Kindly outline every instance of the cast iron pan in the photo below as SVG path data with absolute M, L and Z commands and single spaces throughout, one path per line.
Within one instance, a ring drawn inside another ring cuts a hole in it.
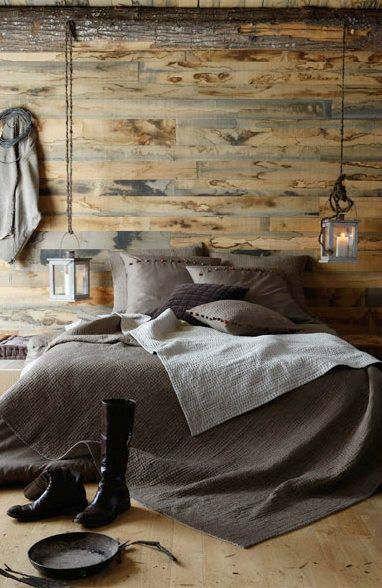
M 88 532 L 71 532 L 50 536 L 32 545 L 28 551 L 28 556 L 34 567 L 47 576 L 58 578 L 72 579 L 81 578 L 101 571 L 120 555 L 123 549 L 138 544 L 154 548 L 163 553 L 173 561 L 178 562 L 176 557 L 158 542 L 141 540 L 120 542 L 104 534 Z
M 115 539 L 103 534 L 87 532 L 71 532 L 50 536 L 32 545 L 28 551 L 28 556 L 34 567 L 47 576 L 70 579 L 81 578 L 99 572 L 108 566 L 120 553 L 126 544 L 121 544 Z

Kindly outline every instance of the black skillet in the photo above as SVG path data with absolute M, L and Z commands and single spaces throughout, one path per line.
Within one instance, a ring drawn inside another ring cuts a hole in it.
M 136 541 L 121 543 L 105 534 L 86 532 L 71 532 L 50 536 L 32 545 L 28 551 L 28 556 L 34 567 L 47 576 L 64 579 L 71 579 L 82 578 L 99 572 L 106 568 L 113 560 L 119 557 L 124 548 L 137 544 L 153 547 L 162 552 L 176 562 L 176 558 L 166 549 L 157 542 L 149 541 Z

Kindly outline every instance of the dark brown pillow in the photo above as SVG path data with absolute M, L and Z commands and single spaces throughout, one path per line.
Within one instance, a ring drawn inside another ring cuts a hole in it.
M 184 320 L 192 324 L 201 324 L 195 319 L 186 313 L 186 311 L 196 306 L 217 300 L 228 299 L 236 300 L 244 298 L 248 288 L 237 286 L 230 286 L 211 284 L 182 284 L 175 289 L 169 297 L 167 301 L 152 313 L 150 317 L 155 318 L 161 314 L 164 310 L 171 308 L 175 314 L 179 319 Z
M 227 266 L 193 267 L 187 266 L 187 269 L 195 283 L 210 284 L 240 285 L 249 288 L 246 297 L 247 300 L 271 309 L 287 317 L 294 322 L 306 322 L 312 318 L 295 302 L 290 293 L 285 279 L 280 274 L 252 268 L 235 268 Z
M 246 301 L 238 300 L 220 300 L 197 306 L 187 311 L 187 313 L 202 323 L 207 325 L 217 330 L 234 335 L 241 335 L 252 336 L 281 333 L 293 333 L 297 331 L 296 325 L 281 314 L 263 306 Z
M 114 301 L 113 312 L 126 312 L 127 306 L 127 277 L 124 257 L 129 254 L 124 251 L 109 251 L 110 266 L 112 275 L 114 295 Z M 153 258 L 171 257 L 182 258 L 201 257 L 205 255 L 202 242 L 200 245 L 178 248 L 168 248 L 139 250 L 129 253 L 138 259 L 155 257 Z
M 269 255 L 258 255 L 254 254 L 221 252 L 213 249 L 210 253 L 211 257 L 216 257 L 236 268 L 247 267 L 280 273 L 286 280 L 291 294 L 295 301 L 304 309 L 306 309 L 306 303 L 303 285 L 303 273 L 308 270 L 312 260 L 308 255 L 298 255 L 278 254 L 272 253 Z

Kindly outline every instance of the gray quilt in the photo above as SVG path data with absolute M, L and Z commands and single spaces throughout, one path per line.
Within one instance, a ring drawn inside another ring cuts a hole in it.
M 81 441 L 98 441 L 100 432 L 100 399 L 107 397 L 130 397 L 137 401 L 136 423 L 128 472 L 133 497 L 152 508 L 201 530 L 243 546 L 248 546 L 304 525 L 368 497 L 376 491 L 382 480 L 382 374 L 378 366 L 359 369 L 339 367 L 257 408 L 192 437 L 167 373 L 158 357 L 130 344 L 131 340 L 121 332 L 118 316 L 111 321 L 92 323 L 90 334 L 84 326 L 77 333 L 65 334 L 34 364 L 0 401 L 0 448 L 8 443 L 8 455 L 24 446 L 24 455 L 30 454 L 31 464 L 61 457 Z M 10 482 L 5 464 L 0 470 L 0 483 Z M 81 455 L 81 445 L 77 445 L 77 455 Z M 31 476 L 25 471 L 25 482 Z M 8 442 L 4 437 L 8 430 Z

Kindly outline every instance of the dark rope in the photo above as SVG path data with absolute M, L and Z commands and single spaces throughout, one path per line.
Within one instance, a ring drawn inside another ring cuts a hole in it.
M 71 235 L 73 234 L 72 217 L 72 208 L 73 192 L 72 188 L 73 166 L 73 42 L 76 38 L 76 29 L 74 21 L 68 19 L 65 24 L 65 93 L 66 115 L 66 170 L 67 214 L 67 232 Z
M 329 197 L 329 203 L 331 208 L 335 213 L 332 217 L 336 217 L 341 214 L 345 214 L 350 211 L 354 204 L 353 200 L 347 195 L 346 189 L 344 183 L 344 175 L 342 175 L 337 178 L 331 193 Z
M 33 119 L 30 112 L 22 108 L 8 108 L 0 113 L 0 126 L 4 130 L 5 126 L 12 127 L 17 127 L 17 133 L 15 137 L 5 138 L 1 132 L 0 139 L 0 148 L 6 150 L 14 147 L 17 148 L 18 144 L 26 140 L 31 135 L 33 128 Z M 22 158 L 21 154 L 11 161 L 0 160 L 0 162 L 7 165 L 18 162 Z
M 344 142 L 344 122 L 345 116 L 344 112 L 345 100 L 345 67 L 346 63 L 345 59 L 347 35 L 347 28 L 345 23 L 343 27 L 342 38 L 342 52 L 341 75 L 341 116 L 340 139 L 340 177 L 343 176 L 343 164 Z
M 16 137 L 10 138 L 6 138 L 1 135 L 0 138 L 0 147 L 6 149 L 14 146 L 28 137 L 32 131 L 33 125 L 33 121 L 31 113 L 23 108 L 8 108 L 0 113 L 0 125 L 4 126 L 14 126 L 15 122 L 22 120 L 23 125 L 23 129 Z

